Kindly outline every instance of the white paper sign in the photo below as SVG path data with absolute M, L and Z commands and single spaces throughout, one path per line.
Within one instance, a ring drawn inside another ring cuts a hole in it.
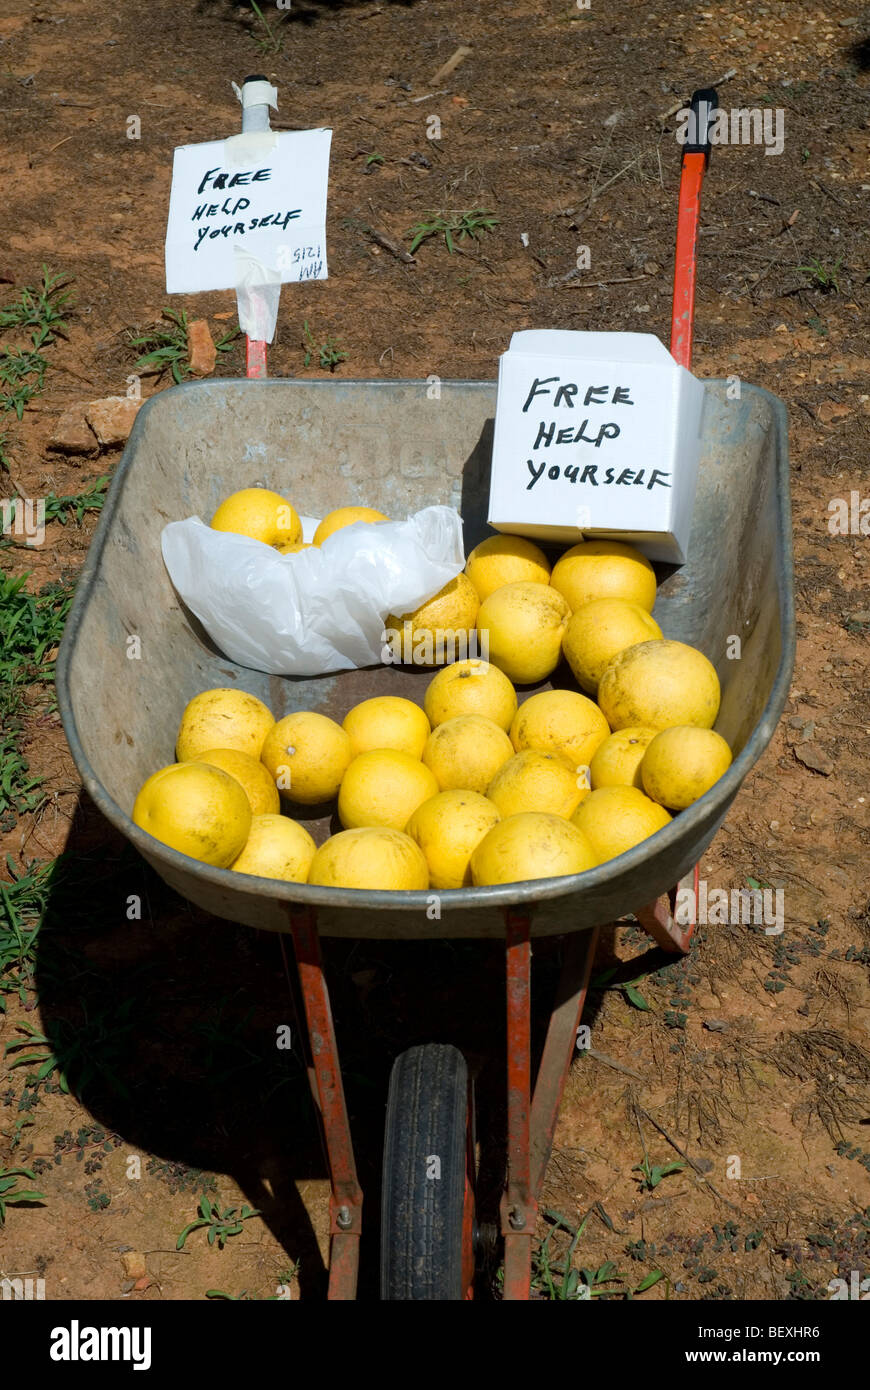
M 179 147 L 175 150 L 165 250 L 167 293 L 185 293 L 236 288 L 252 257 L 264 267 L 264 281 L 295 282 L 327 278 L 325 230 L 331 129 L 320 129 L 298 132 L 251 132 L 218 141 Z
M 633 538 L 650 557 L 680 561 L 685 557 L 695 492 L 704 388 L 653 335 L 535 330 L 514 333 L 509 350 L 500 360 L 488 523 L 499 530 L 554 540 L 580 539 L 581 534 Z

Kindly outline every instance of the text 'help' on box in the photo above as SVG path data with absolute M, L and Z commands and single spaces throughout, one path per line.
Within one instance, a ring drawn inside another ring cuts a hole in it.
M 547 540 L 577 542 L 582 536 L 616 538 L 636 544 L 649 558 L 679 563 L 686 559 L 696 487 L 705 386 L 676 362 L 661 342 L 652 334 L 529 330 L 513 333 L 508 351 L 500 357 L 488 523 L 497 530 Z

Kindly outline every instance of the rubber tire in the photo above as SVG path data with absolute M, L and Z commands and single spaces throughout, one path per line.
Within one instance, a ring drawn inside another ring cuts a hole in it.
M 466 1297 L 463 1281 L 463 1217 L 465 1196 L 468 1110 L 468 1076 L 464 1056 L 450 1045 L 430 1044 L 411 1048 L 397 1058 L 392 1068 L 387 1105 L 382 1187 L 381 1250 L 381 1298 L 388 1301 L 458 1301 Z M 433 1155 L 441 1159 L 440 1179 L 426 1176 Z

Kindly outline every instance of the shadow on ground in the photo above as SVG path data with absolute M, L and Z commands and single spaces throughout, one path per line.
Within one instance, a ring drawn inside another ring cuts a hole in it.
M 66 852 L 53 871 L 35 971 L 43 1028 L 73 1093 L 103 1126 L 146 1157 L 232 1177 L 300 1271 L 301 1297 L 323 1298 L 327 1276 L 309 1217 L 297 1191 L 298 1180 L 326 1178 L 327 1171 L 307 1075 L 307 1048 L 296 1016 L 298 987 L 290 940 L 207 917 L 168 889 L 82 795 Z M 420 1042 L 451 1042 L 463 1050 L 475 1079 L 480 1144 L 479 1217 L 493 1236 L 480 1281 L 480 1297 L 492 1297 L 499 1252 L 495 1236 L 505 1168 L 504 1057 L 504 951 L 499 943 L 438 941 L 396 942 L 324 941 L 324 952 L 359 1175 L 365 1198 L 359 1297 L 378 1299 L 379 1199 L 384 1114 L 390 1067 L 400 1051 Z M 533 1055 L 536 1063 L 558 980 L 561 942 L 551 938 L 533 944 Z M 651 951 L 629 971 L 659 967 L 662 953 Z M 606 933 L 598 954 L 598 969 L 611 959 L 611 941 Z M 278 1048 L 279 1030 L 290 1025 L 292 1049 Z M 595 995 L 583 1021 L 594 1023 Z

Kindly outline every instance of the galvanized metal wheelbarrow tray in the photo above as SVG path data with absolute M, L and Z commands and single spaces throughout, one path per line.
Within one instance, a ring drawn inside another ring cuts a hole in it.
M 773 733 L 788 694 L 795 643 L 786 416 L 780 400 L 745 384 L 736 400 L 721 381 L 708 382 L 700 474 L 688 560 L 660 583 L 655 614 L 666 636 L 697 645 L 714 661 L 723 687 L 718 727 L 736 754 L 729 770 L 700 801 L 634 850 L 581 875 L 436 894 L 346 891 L 260 879 L 206 866 L 169 849 L 133 825 L 129 812 L 146 776 L 173 759 L 175 734 L 185 702 L 205 688 L 235 685 L 260 697 L 277 715 L 309 707 L 341 718 L 354 703 L 375 693 L 403 693 L 420 701 L 431 673 L 388 666 L 313 680 L 277 679 L 237 666 L 215 650 L 177 600 L 163 565 L 159 538 L 164 523 L 196 513 L 207 519 L 230 490 L 259 482 L 289 496 L 309 516 L 355 501 L 397 517 L 437 501 L 460 508 L 468 550 L 484 535 L 496 385 L 478 381 L 351 381 L 265 380 L 265 344 L 248 343 L 248 380 L 197 382 L 162 393 L 143 405 L 116 473 L 79 584 L 57 662 L 58 703 L 70 746 L 87 794 L 169 885 L 210 914 L 292 936 L 309 1035 L 311 1084 L 323 1127 L 332 1187 L 329 1297 L 342 1300 L 355 1295 L 363 1212 L 318 934 L 369 938 L 492 937 L 505 942 L 507 1038 L 507 1181 L 500 1208 L 505 1299 L 528 1299 L 537 1202 L 581 1018 L 599 927 L 632 913 L 657 944 L 669 952 L 687 952 L 695 923 L 674 920 L 675 886 L 697 881 L 697 863 Z M 460 1299 L 474 1296 L 477 1246 L 473 1085 L 459 1051 L 438 1043 L 410 1049 L 395 1061 L 387 1106 L 381 1234 L 381 1289 L 387 1299 Z M 683 151 L 670 351 L 684 365 L 690 365 L 699 198 L 710 145 L 705 139 Z M 563 934 L 563 969 L 535 1082 L 532 1088 L 530 982 L 531 936 Z M 427 1181 L 431 1155 L 442 1156 L 446 1181 Z M 716 95 L 708 90 L 692 97 L 710 116 Z M 330 832 L 326 816 L 308 826 L 319 840 Z
M 580 930 L 623 916 L 669 889 L 698 861 L 777 724 L 789 686 L 793 644 L 787 444 L 784 407 L 770 394 L 744 384 L 739 401 L 727 399 L 724 383 L 710 381 L 694 525 L 687 562 L 661 584 L 654 613 L 666 636 L 699 646 L 716 665 L 723 688 L 718 728 L 734 749 L 734 763 L 710 792 L 655 837 L 617 859 L 578 876 L 440 893 L 440 917 L 427 916 L 431 894 L 339 890 L 251 878 L 201 864 L 163 845 L 135 826 L 129 816 L 137 790 L 150 772 L 173 759 L 175 734 L 185 702 L 204 688 L 235 685 L 260 697 L 277 716 L 311 707 L 341 720 L 352 704 L 375 693 L 403 693 L 420 701 L 432 672 L 387 666 L 304 680 L 275 678 L 232 664 L 198 631 L 170 585 L 160 552 L 160 534 L 165 522 L 194 514 L 208 518 L 228 491 L 257 481 L 291 496 L 298 508 L 317 516 L 344 502 L 362 502 L 397 517 L 438 501 L 458 506 L 464 518 L 467 550 L 484 536 L 495 385 L 487 382 L 443 381 L 436 401 L 425 381 L 220 380 L 181 385 L 144 404 L 114 478 L 80 581 L 58 661 L 59 702 L 68 740 L 87 791 L 105 815 L 176 891 L 216 916 L 271 930 L 287 930 L 290 905 L 316 906 L 320 934 L 360 937 L 501 936 L 505 906 L 528 909 L 533 935 Z M 322 840 L 330 824 L 325 817 L 309 827 Z M 129 637 L 139 638 L 140 659 L 130 659 Z M 729 660 L 729 640 L 737 637 L 740 656 Z

